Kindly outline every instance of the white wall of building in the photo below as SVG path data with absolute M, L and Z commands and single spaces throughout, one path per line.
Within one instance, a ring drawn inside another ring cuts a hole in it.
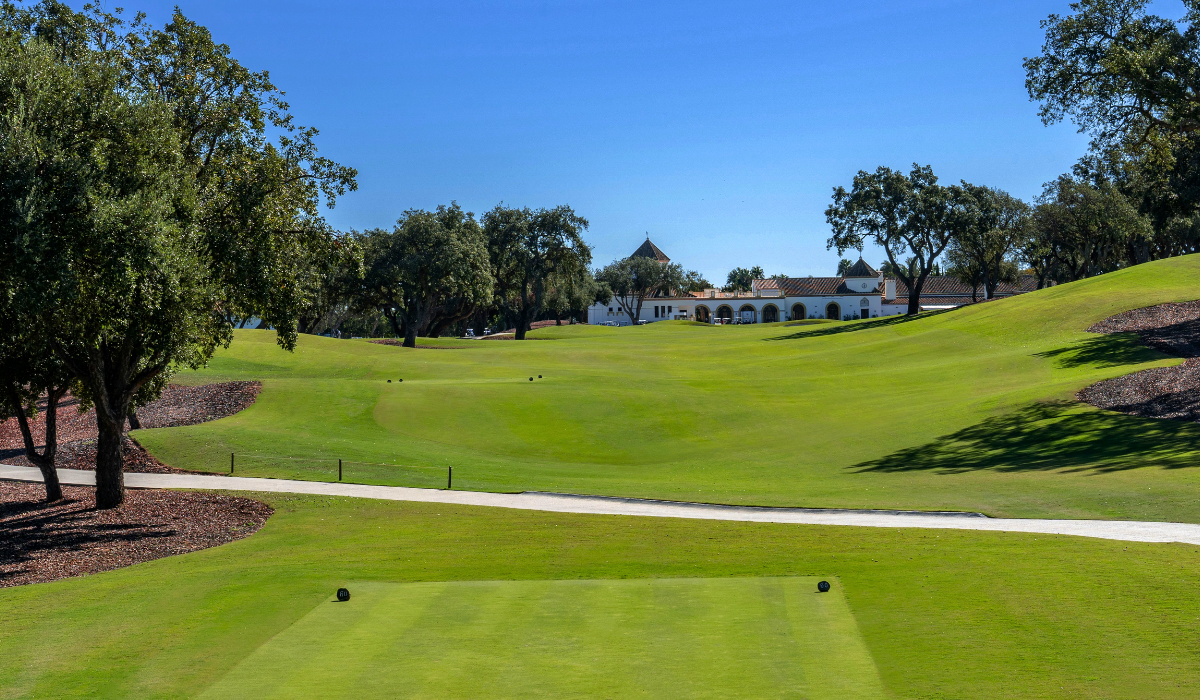
M 761 324 L 770 314 L 768 307 L 774 307 L 774 318 L 778 321 L 798 320 L 800 316 L 792 317 L 796 304 L 803 305 L 803 318 L 828 318 L 830 304 L 836 304 L 836 320 L 843 320 L 847 317 L 876 318 L 892 313 L 885 313 L 879 293 L 874 294 L 809 297 L 738 297 L 649 299 L 643 304 L 640 319 L 649 322 L 684 319 L 695 320 L 700 307 L 707 307 L 709 319 L 719 318 L 721 307 L 729 307 L 731 317 Z M 632 325 L 630 320 L 615 299 L 606 305 L 596 304 L 588 309 L 588 322 L 592 324 L 614 322 L 620 325 Z

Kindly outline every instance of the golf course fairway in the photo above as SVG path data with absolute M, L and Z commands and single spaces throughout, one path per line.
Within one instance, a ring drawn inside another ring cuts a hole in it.
M 84 577 L 0 589 L 0 698 L 178 698 L 231 692 L 234 678 L 250 684 L 240 698 L 289 691 L 293 671 L 310 689 L 291 697 L 346 697 L 319 677 L 334 673 L 369 698 L 386 680 L 394 695 L 477 697 L 469 677 L 451 677 L 439 664 L 497 681 L 497 691 L 558 692 L 569 697 L 618 697 L 638 682 L 645 656 L 656 648 L 662 676 L 643 681 L 647 697 L 763 697 L 711 652 L 723 641 L 698 635 L 693 648 L 683 640 L 696 625 L 713 623 L 732 634 L 721 654 L 754 656 L 754 669 L 815 693 L 837 681 L 809 675 L 872 661 L 886 696 L 901 698 L 1200 698 L 1200 650 L 1194 630 L 1200 619 L 1200 555 L 1192 545 L 1127 543 L 1065 536 L 747 523 L 549 513 L 503 509 L 279 494 L 251 494 L 277 509 L 259 533 L 227 545 Z M 778 594 L 816 596 L 811 582 L 822 578 L 835 584 L 821 605 L 847 605 L 826 623 L 835 629 L 814 652 L 795 626 L 816 609 L 796 607 L 777 614 Z M 633 663 L 609 674 L 612 686 L 572 688 L 592 672 L 571 662 L 581 659 L 599 664 Z M 686 679 L 663 692 L 661 684 L 685 667 L 713 684 L 692 694 Z M 730 596 L 729 619 L 705 602 L 721 592 Z M 478 643 L 509 665 L 503 669 L 471 654 Z M 624 619 L 606 617 L 616 603 L 633 606 Z M 353 592 L 348 604 L 329 602 L 342 585 Z M 870 696 L 870 669 L 852 679 Z M 622 630 L 659 636 L 629 644 Z M 522 646 L 540 641 L 561 644 L 555 651 Z M 799 648 L 784 658 L 789 637 Z M 405 615 L 421 617 L 406 629 Z
M 818 594 L 816 577 L 739 578 L 444 582 L 396 584 L 350 583 L 352 598 L 342 604 L 331 597 L 250 655 L 200 697 L 204 699 L 321 697 L 326 698 L 430 698 L 463 697 L 517 698 L 606 697 L 726 697 L 733 687 L 746 698 L 883 698 L 878 674 L 839 589 Z
M 229 544 L 88 576 L 0 589 L 0 698 L 734 697 L 1200 699 L 1200 547 L 1016 533 L 798 525 L 574 514 L 288 494 L 249 494 L 276 509 L 259 532 Z M 179 382 L 262 381 L 256 404 L 232 417 L 189 427 L 135 431 L 135 438 L 169 466 L 224 472 L 234 452 L 237 475 L 335 480 L 340 458 L 348 481 L 441 488 L 452 465 L 455 489 L 558 491 L 742 504 L 969 510 L 996 515 L 1200 522 L 1200 425 L 1135 418 L 1078 404 L 1074 392 L 1100 379 L 1181 361 L 1142 347 L 1133 334 L 1090 335 L 1089 325 L 1124 310 L 1200 297 L 1200 257 L 1190 255 L 949 312 L 868 321 L 723 327 L 667 322 L 632 328 L 573 326 L 540 330 L 527 342 L 423 340 L 417 349 L 305 336 L 294 353 L 282 351 L 267 331 L 240 331 L 205 369 L 179 374 Z M 353 592 L 349 603 L 332 602 L 342 585 Z M 821 579 L 834 583 L 831 593 L 814 592 Z
M 137 431 L 135 437 L 162 461 L 179 468 L 226 472 L 235 452 L 238 475 L 336 480 L 341 458 L 345 481 L 444 488 L 452 466 L 455 489 L 502 491 L 550 491 L 753 505 L 961 510 L 1008 517 L 1109 518 L 1200 523 L 1200 427 L 1192 423 L 1141 419 L 1092 408 L 1074 401 L 1074 392 L 1100 379 L 1181 361 L 1147 349 L 1132 334 L 1100 335 L 1085 332 L 1090 324 L 1127 309 L 1200 297 L 1200 255 L 1164 260 L 1019 296 L 943 312 L 856 322 L 719 326 L 667 321 L 639 327 L 562 326 L 535 331 L 526 342 L 436 339 L 414 350 L 357 340 L 302 336 L 296 352 L 282 351 L 269 331 L 243 331 L 201 371 L 181 373 L 176 381 L 195 384 L 234 379 L 263 381 L 257 404 L 231 418 L 189 427 Z

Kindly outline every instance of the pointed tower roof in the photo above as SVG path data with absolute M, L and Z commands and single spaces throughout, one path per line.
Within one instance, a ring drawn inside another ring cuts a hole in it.
M 844 273 L 844 277 L 849 278 L 879 278 L 879 272 L 874 269 L 861 258 Z
M 629 257 L 642 257 L 654 259 L 661 263 L 669 263 L 670 259 L 654 244 L 647 237 L 646 241 Z

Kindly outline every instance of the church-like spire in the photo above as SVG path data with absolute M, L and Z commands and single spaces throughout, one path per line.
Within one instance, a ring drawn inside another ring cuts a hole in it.
M 661 263 L 669 263 L 671 259 L 654 244 L 650 240 L 647 233 L 646 241 L 629 257 L 642 257 L 654 259 Z

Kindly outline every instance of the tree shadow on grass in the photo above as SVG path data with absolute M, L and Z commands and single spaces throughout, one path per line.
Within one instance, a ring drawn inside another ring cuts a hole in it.
M 978 424 L 920 446 L 904 449 L 882 458 L 854 465 L 855 472 L 932 472 L 942 474 L 957 474 L 987 470 L 1004 473 L 1046 471 L 1110 473 L 1145 467 L 1172 469 L 1200 466 L 1200 426 L 1190 422 L 1147 419 L 1090 409 L 1071 401 L 1033 403 L 1007 415 L 990 418 Z
M 924 319 L 952 311 L 954 309 L 941 309 L 932 311 L 924 312 L 916 316 L 898 315 L 852 323 L 847 322 L 839 325 L 833 325 L 814 330 L 796 332 L 783 336 L 765 338 L 766 341 L 777 341 L 826 336 L 855 332 L 889 326 L 893 326 Z
M 4 523 L 0 535 L 0 585 L 26 572 L 18 567 L 46 555 L 70 556 L 66 553 L 90 549 L 135 545 L 140 542 L 178 536 L 176 529 L 170 525 L 158 523 L 104 523 L 95 521 L 96 511 L 90 506 L 69 499 L 52 504 L 31 500 L 0 503 L 0 522 Z
M 1137 364 L 1163 359 L 1162 353 L 1143 344 L 1136 333 L 1119 333 L 1114 334 L 1090 336 L 1072 345 L 1037 353 L 1033 356 L 1054 359 L 1056 365 L 1062 368 L 1077 368 L 1081 367 L 1106 368 Z

